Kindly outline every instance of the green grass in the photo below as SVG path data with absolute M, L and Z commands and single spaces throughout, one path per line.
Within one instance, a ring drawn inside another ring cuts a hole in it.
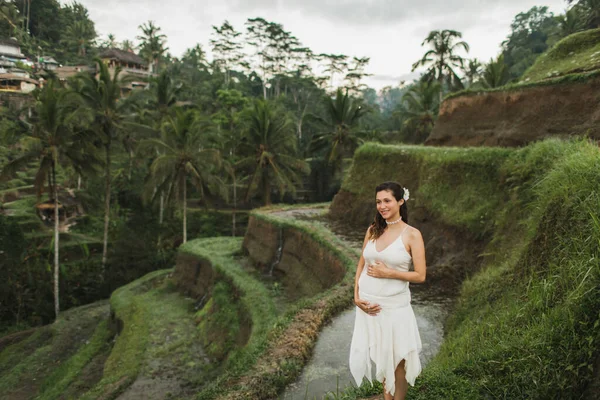
M 409 207 L 424 207 L 428 212 L 450 225 L 487 238 L 484 268 L 464 282 L 458 302 L 447 324 L 446 337 L 437 356 L 433 359 L 417 381 L 417 387 L 409 391 L 409 399 L 549 398 L 580 399 L 593 375 L 593 365 L 600 352 L 600 184 L 600 151 L 595 144 L 579 139 L 571 141 L 548 140 L 517 149 L 470 148 L 466 149 L 367 145 L 358 150 L 351 172 L 343 183 L 343 188 L 354 193 L 357 206 L 372 201 L 373 187 L 382 180 L 399 179 L 409 174 L 404 186 L 414 186 Z M 389 172 L 389 165 L 394 165 L 395 175 Z M 348 392 L 346 398 L 357 398 Z
M 534 64 L 524 74 L 518 82 L 508 84 L 497 88 L 483 89 L 467 89 L 448 94 L 443 100 L 484 93 L 517 91 L 528 88 L 584 82 L 600 77 L 600 29 L 593 29 L 567 36 L 553 46 L 550 50 L 538 57 Z
M 79 349 L 76 354 L 63 363 L 48 377 L 43 381 L 40 391 L 40 395 L 35 399 L 42 400 L 48 400 L 61 398 L 61 396 L 69 386 L 73 383 L 90 360 L 106 347 L 108 340 L 113 336 L 108 328 L 108 324 L 106 320 L 99 323 L 90 341 Z
M 271 293 L 261 282 L 244 269 L 234 257 L 241 250 L 242 238 L 224 238 L 199 239 L 190 241 L 179 248 L 180 252 L 208 260 L 222 280 L 228 283 L 228 290 L 236 289 L 239 293 L 239 300 L 243 309 L 249 314 L 252 324 L 252 329 L 250 337 L 245 347 L 235 350 L 230 354 L 225 367 L 228 376 L 236 376 L 251 366 L 253 362 L 266 345 L 267 334 L 275 322 L 277 313 Z
M 539 81 L 553 77 L 565 75 L 572 73 L 588 72 L 600 69 L 600 29 L 593 29 L 573 34 L 561 40 L 545 53 L 540 56 L 521 78 L 521 82 Z
M 151 324 L 159 322 L 162 320 L 152 320 L 150 312 L 150 305 L 147 299 L 157 293 L 148 289 L 153 286 L 153 281 L 164 279 L 173 269 L 166 269 L 152 272 L 137 280 L 116 290 L 112 295 L 110 300 L 111 308 L 116 318 L 122 321 L 122 329 L 108 359 L 106 361 L 102 380 L 82 398 L 93 399 L 103 395 L 114 396 L 131 384 L 135 379 L 140 371 L 147 348 Z
M 63 312 L 54 323 L 40 328 L 26 339 L 8 347 L 0 353 L 0 393 L 9 397 L 18 393 L 28 393 L 46 399 L 58 397 L 61 393 L 78 375 L 80 371 L 104 344 L 110 335 L 102 318 L 107 314 L 108 307 L 106 302 L 99 302 Z M 89 339 L 89 344 L 84 343 Z

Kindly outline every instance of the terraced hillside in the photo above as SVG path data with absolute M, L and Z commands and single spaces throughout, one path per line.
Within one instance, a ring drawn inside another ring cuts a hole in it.
M 600 28 L 567 36 L 546 53 L 538 58 L 535 63 L 524 75 L 521 82 L 489 90 L 468 90 L 451 95 L 442 103 L 435 127 L 426 141 L 427 145 L 461 146 L 521 146 L 531 142 L 551 137 L 568 137 L 585 135 L 600 141 L 600 35 Z

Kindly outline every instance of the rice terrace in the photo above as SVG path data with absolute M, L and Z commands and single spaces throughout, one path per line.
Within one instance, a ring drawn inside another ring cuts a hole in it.
M 8 0 L 0 1 L 0 400 L 111 399 L 263 400 L 600 399 L 600 3 L 596 0 L 546 0 L 547 5 L 524 2 L 348 2 L 342 3 L 226 1 L 219 4 L 117 1 Z M 368 292 L 368 283 L 383 288 L 405 288 L 400 293 Z

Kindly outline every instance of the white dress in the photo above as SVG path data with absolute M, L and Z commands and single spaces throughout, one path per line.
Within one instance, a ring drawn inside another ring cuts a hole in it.
M 375 240 L 368 240 L 363 252 L 365 264 L 358 282 L 359 298 L 381 306 L 381 311 L 375 316 L 369 315 L 357 307 L 349 361 L 351 373 L 358 386 L 361 384 L 364 376 L 372 383 L 373 374 L 372 361 L 375 366 L 375 379 L 381 382 L 385 377 L 386 389 L 389 393 L 394 394 L 395 388 L 395 371 L 400 362 L 405 359 L 406 381 L 414 387 L 415 380 L 422 370 L 419 355 L 422 345 L 415 316 L 412 309 L 409 282 L 396 279 L 375 278 L 367 275 L 368 266 L 376 261 L 381 261 L 391 268 L 403 271 L 409 271 L 412 259 L 405 247 L 402 237 L 408 227 L 408 225 L 395 241 L 381 251 L 376 250 Z

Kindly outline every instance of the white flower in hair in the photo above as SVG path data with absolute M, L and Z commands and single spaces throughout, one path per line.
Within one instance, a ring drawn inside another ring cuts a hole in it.
M 410 200 L 409 199 L 409 190 L 407 188 L 403 188 L 404 192 L 403 200 L 404 199 L 406 201 Z

